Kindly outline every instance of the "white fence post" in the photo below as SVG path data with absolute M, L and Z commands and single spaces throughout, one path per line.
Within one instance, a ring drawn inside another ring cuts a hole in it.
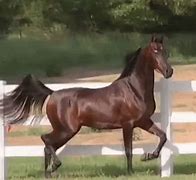
M 2 111 L 0 114 L 0 180 L 5 180 L 6 178 L 6 168 L 5 163 L 6 165 L 5 160 L 6 162 L 5 155 L 5 128 L 4 119 L 3 108 Z M 0 81 L 0 99 L 3 99 L 4 93 L 4 87 L 5 81 Z
M 161 126 L 162 130 L 166 133 L 168 139 L 165 145 L 162 150 L 161 155 L 161 177 L 168 177 L 172 175 L 173 173 L 173 163 L 171 151 L 169 145 L 170 144 L 172 143 L 172 138 L 171 119 L 171 113 L 172 109 L 171 104 L 171 93 L 170 89 L 171 83 L 172 81 L 169 79 L 161 79 L 161 83 L 160 100 L 161 104 L 160 104 L 161 122 Z

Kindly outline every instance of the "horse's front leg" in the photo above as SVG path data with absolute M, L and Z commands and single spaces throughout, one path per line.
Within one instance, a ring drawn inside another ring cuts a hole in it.
M 124 124 L 123 125 L 123 136 L 124 144 L 125 152 L 127 160 L 127 170 L 130 175 L 133 171 L 132 166 L 132 142 L 133 130 L 133 126 L 131 122 L 129 122 Z
M 141 128 L 152 134 L 153 134 L 159 137 L 160 139 L 159 143 L 157 147 L 153 152 L 154 153 L 145 153 L 141 159 L 143 161 L 145 161 L 153 159 L 158 158 L 161 150 L 167 140 L 167 138 L 165 132 L 164 132 L 159 128 L 155 125 L 151 119 L 144 121 L 138 126 Z

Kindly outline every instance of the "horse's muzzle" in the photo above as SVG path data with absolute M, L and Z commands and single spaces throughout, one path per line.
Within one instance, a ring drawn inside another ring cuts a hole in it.
M 165 78 L 167 79 L 171 77 L 172 77 L 173 73 L 173 68 L 167 68 L 165 74 Z

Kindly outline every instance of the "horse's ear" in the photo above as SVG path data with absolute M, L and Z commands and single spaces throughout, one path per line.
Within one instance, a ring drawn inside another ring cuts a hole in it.
M 156 35 L 154 33 L 151 38 L 151 42 L 155 42 L 156 40 Z
M 162 45 L 164 38 L 163 34 L 160 38 L 159 43 L 161 43 Z

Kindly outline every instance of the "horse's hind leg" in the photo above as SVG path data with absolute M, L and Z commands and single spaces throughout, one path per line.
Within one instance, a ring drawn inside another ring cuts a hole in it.
M 48 167 L 51 163 L 51 154 L 50 150 L 46 145 L 44 149 L 45 157 L 45 177 L 47 178 L 51 178 L 51 174 L 52 173 L 48 172 Z
M 161 150 L 167 140 L 167 138 L 165 132 L 164 132 L 159 128 L 155 125 L 151 119 L 150 119 L 146 121 L 140 125 L 138 126 L 141 128 L 152 134 L 153 134 L 159 137 L 160 139 L 159 143 L 156 149 L 151 153 L 145 153 L 143 157 L 140 159 L 143 161 L 145 161 L 153 159 L 158 158 Z
M 42 140 L 45 144 L 44 152 L 45 164 L 45 176 L 46 178 L 50 178 L 52 177 L 51 174 L 51 170 L 49 169 L 52 169 L 48 166 L 51 166 L 52 162 L 51 163 L 52 158 L 52 154 L 51 149 L 49 144 L 46 143 L 49 142 L 45 139 L 47 139 L 46 136 L 50 134 L 44 134 L 46 135 L 42 135 L 41 138 Z
M 78 131 L 78 130 L 74 132 L 72 131 L 68 131 L 68 132 L 60 130 L 58 131 L 52 131 L 51 133 L 47 134 L 41 136 L 41 138 L 45 144 L 45 175 L 46 177 L 50 177 L 52 172 L 56 171 L 61 164 L 61 163 L 56 154 L 56 150 L 62 146 L 70 140 Z

